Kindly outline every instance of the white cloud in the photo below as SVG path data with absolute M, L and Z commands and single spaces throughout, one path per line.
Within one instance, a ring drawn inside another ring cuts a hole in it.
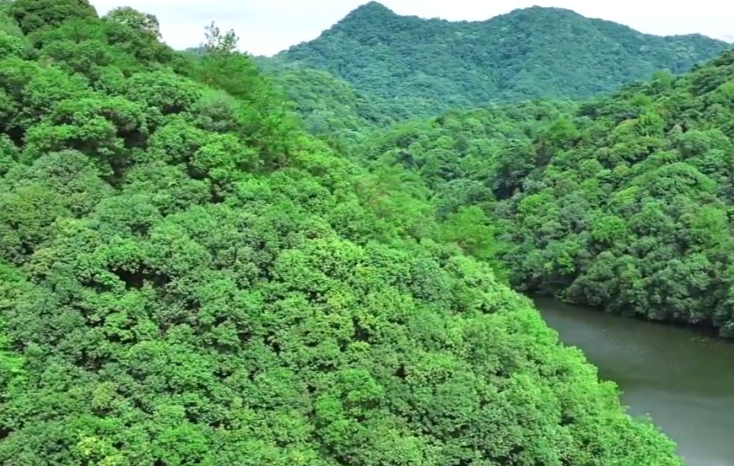
M 164 38 L 172 47 L 181 48 L 198 45 L 203 39 L 204 26 L 214 20 L 222 30 L 234 29 L 239 36 L 241 48 L 257 55 L 270 55 L 302 41 L 311 40 L 366 0 L 207 0 L 125 0 L 123 4 L 113 0 L 90 0 L 101 14 L 116 6 L 126 5 L 158 16 Z M 657 34 L 681 34 L 699 32 L 716 38 L 734 34 L 734 3 L 710 0 L 698 0 L 694 2 L 671 1 L 667 2 L 635 0 L 595 1 L 585 0 L 510 0 L 499 2 L 476 0 L 382 0 L 383 4 L 399 14 L 430 18 L 439 17 L 451 20 L 482 20 L 520 8 L 536 5 L 568 8 L 586 16 L 601 18 L 625 24 L 643 32 Z

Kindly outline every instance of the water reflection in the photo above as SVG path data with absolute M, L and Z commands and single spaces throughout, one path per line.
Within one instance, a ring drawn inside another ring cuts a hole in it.
M 688 466 L 734 466 L 734 344 L 700 336 L 685 330 L 570 306 L 548 299 L 537 299 L 536 303 L 548 325 L 555 329 L 566 344 L 576 346 L 583 350 L 589 360 L 599 368 L 600 376 L 618 382 L 623 392 L 622 400 L 634 415 L 650 414 L 656 424 L 675 440 Z

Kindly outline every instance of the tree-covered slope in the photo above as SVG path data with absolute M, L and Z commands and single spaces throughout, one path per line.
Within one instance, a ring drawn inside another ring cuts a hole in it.
M 381 99 L 374 96 L 356 91 L 353 86 L 326 71 L 309 68 L 273 66 L 272 61 L 259 59 L 259 64 L 262 70 L 281 90 L 283 95 L 291 104 L 292 110 L 301 117 L 306 129 L 312 134 L 331 137 L 335 139 L 356 141 L 364 139 L 369 132 L 376 128 L 384 128 L 401 120 L 400 116 L 393 113 L 391 106 Z
M 204 58 L 191 62 L 159 43 L 155 19 L 126 8 L 100 19 L 84 0 L 19 0 L 5 5 L 0 34 L 0 429 L 0 463 L 7 466 L 48 465 L 207 465 L 412 466 L 483 465 L 550 466 L 679 465 L 673 444 L 648 423 L 631 419 L 620 405 L 614 385 L 600 382 L 579 351 L 561 346 L 528 301 L 510 290 L 488 265 L 468 257 L 441 238 L 430 204 L 421 198 L 421 191 L 386 171 L 369 174 L 295 127 L 270 86 L 247 57 L 235 51 L 236 37 L 210 26 Z
M 449 113 L 438 119 L 395 128 L 363 149 L 364 156 L 383 164 L 401 164 L 420 174 L 435 194 L 437 204 L 447 213 L 470 205 L 483 207 L 505 244 L 501 250 L 514 285 L 522 290 L 551 292 L 571 301 L 660 320 L 715 328 L 722 336 L 734 337 L 734 189 L 734 49 L 679 78 L 661 71 L 651 81 L 566 109 L 547 102 Z
M 356 90 L 389 101 L 395 116 L 432 116 L 447 109 L 473 106 L 490 102 L 512 102 L 540 97 L 582 98 L 613 90 L 632 81 L 647 78 L 659 68 L 680 72 L 723 51 L 728 45 L 724 42 L 697 35 L 662 37 L 643 34 L 613 22 L 586 18 L 568 10 L 536 7 L 518 10 L 481 22 L 455 22 L 397 15 L 379 3 L 369 2 L 355 10 L 315 40 L 294 46 L 273 58 L 273 62 L 326 70 L 353 85 Z

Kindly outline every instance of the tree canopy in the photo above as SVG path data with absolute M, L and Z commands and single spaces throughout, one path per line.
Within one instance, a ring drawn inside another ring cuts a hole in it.
M 458 108 L 470 108 L 491 103 L 512 103 L 538 98 L 579 99 L 613 91 L 628 83 L 649 78 L 656 70 L 667 69 L 674 73 L 686 72 L 694 65 L 712 58 L 729 47 L 728 43 L 699 35 L 671 36 L 664 37 L 644 34 L 617 23 L 584 17 L 570 10 L 538 7 L 519 9 L 484 21 L 458 22 L 398 15 L 379 3 L 372 1 L 357 8 L 314 40 L 297 44 L 271 58 L 262 60 L 277 68 L 285 68 L 292 72 L 304 68 L 326 71 L 350 84 L 354 90 L 374 101 L 394 119 L 403 120 L 415 117 L 432 117 L 441 112 Z
M 192 60 L 157 41 L 152 16 L 125 8 L 100 19 L 83 0 L 19 0 L 11 5 L 3 24 L 15 24 L 22 35 L 0 30 L 0 433 L 0 463 L 7 465 L 289 465 L 332 466 L 483 465 L 548 466 L 681 465 L 673 444 L 650 423 L 626 415 L 614 384 L 601 381 L 579 351 L 561 345 L 526 299 L 512 291 L 487 261 L 494 255 L 484 210 L 468 208 L 439 222 L 429 188 L 412 172 L 388 165 L 369 170 L 306 133 L 294 120 L 277 92 L 248 56 L 236 50 L 236 35 L 209 26 L 205 57 Z M 567 130 L 560 124 L 555 142 L 565 147 Z M 701 178 L 677 166 L 683 181 Z
M 400 166 L 418 175 L 430 189 L 441 214 L 470 206 L 481 208 L 494 228 L 495 238 L 504 244 L 496 250 L 509 271 L 512 284 L 519 290 L 550 293 L 576 303 L 587 304 L 660 321 L 690 324 L 716 331 L 721 336 L 734 337 L 733 263 L 734 255 L 732 170 L 734 161 L 734 51 L 730 50 L 681 77 L 660 71 L 649 82 L 631 85 L 613 94 L 577 104 L 540 101 L 510 106 L 493 106 L 466 112 L 449 112 L 439 118 L 398 126 L 370 139 L 358 153 L 377 166 Z

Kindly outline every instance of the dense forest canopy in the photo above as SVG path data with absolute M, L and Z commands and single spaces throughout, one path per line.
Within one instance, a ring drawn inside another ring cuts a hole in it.
M 325 138 L 338 139 L 342 141 L 365 141 L 372 130 L 386 128 L 405 119 L 405 113 L 395 113 L 392 103 L 369 94 L 355 90 L 354 86 L 326 71 L 308 68 L 297 68 L 273 66 L 271 62 L 260 60 L 262 70 L 282 91 L 287 98 L 293 111 L 300 116 L 306 129 L 312 134 Z
M 534 98 L 586 98 L 616 89 L 633 81 L 647 79 L 657 70 L 666 69 L 677 74 L 724 51 L 729 45 L 725 42 L 698 35 L 671 36 L 665 37 L 643 34 L 614 22 L 587 18 L 565 9 L 536 7 L 521 9 L 480 22 L 455 22 L 398 15 L 376 1 L 359 7 L 314 40 L 296 45 L 272 58 L 261 60 L 266 66 L 290 70 L 291 75 L 304 68 L 326 71 L 350 84 L 356 92 L 371 100 L 394 120 L 434 116 L 440 112 L 461 107 L 469 108 L 490 103 L 513 103 Z M 304 96 L 296 92 L 292 97 L 301 102 Z M 300 80 L 307 83 L 312 79 L 306 75 Z M 293 89 L 294 75 L 287 86 Z
M 663 321 L 691 324 L 714 329 L 722 336 L 734 337 L 734 235 L 732 230 L 734 197 L 734 49 L 680 77 L 659 71 L 650 82 L 628 86 L 616 93 L 579 104 L 532 102 L 520 106 L 488 107 L 467 112 L 449 112 L 440 118 L 402 125 L 388 131 L 363 146 L 361 155 L 376 165 L 398 165 L 418 174 L 433 193 L 438 215 L 469 206 L 480 207 L 491 220 L 497 237 L 505 244 L 497 250 L 509 270 L 511 282 L 520 290 L 550 292 L 567 300 Z
M 85 0 L 19 0 L 1 3 L 0 14 L 0 460 L 3 465 L 161 465 L 458 466 L 681 465 L 673 444 L 649 423 L 626 415 L 613 384 L 601 381 L 579 351 L 561 345 L 526 299 L 510 290 L 487 259 L 494 258 L 493 231 L 482 208 L 470 205 L 440 217 L 418 172 L 387 165 L 368 170 L 308 134 L 296 122 L 278 92 L 249 57 L 236 51 L 237 37 L 210 24 L 202 54 L 195 59 L 161 44 L 156 18 L 123 6 L 100 18 Z M 559 148 L 571 143 L 559 135 Z

